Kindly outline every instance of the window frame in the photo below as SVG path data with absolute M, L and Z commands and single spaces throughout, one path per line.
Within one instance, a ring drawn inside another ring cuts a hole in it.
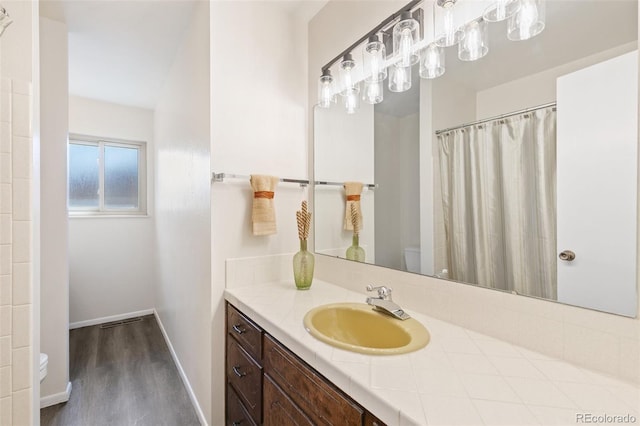
M 109 216 L 113 217 L 122 216 L 148 216 L 147 201 L 148 196 L 147 187 L 147 143 L 143 141 L 137 141 L 112 138 L 106 138 L 76 134 L 69 134 L 67 145 L 67 152 L 69 156 L 69 148 L 72 144 L 98 147 L 98 169 L 99 173 L 98 204 L 98 208 L 80 208 L 71 206 L 69 197 L 70 189 L 70 175 L 69 162 L 67 159 L 67 206 L 70 217 L 89 217 L 98 216 L 102 217 Z M 136 149 L 138 153 L 138 208 L 124 209 L 126 208 L 112 209 L 106 208 L 104 200 L 105 170 L 105 148 L 107 146 Z

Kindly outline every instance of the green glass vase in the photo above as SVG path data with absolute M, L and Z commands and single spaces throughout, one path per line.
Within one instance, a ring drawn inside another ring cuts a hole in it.
M 298 290 L 308 290 L 312 284 L 314 269 L 314 257 L 312 253 L 307 250 L 307 240 L 300 240 L 300 251 L 295 254 L 293 260 L 294 280 Z
M 349 260 L 353 260 L 359 262 L 365 262 L 365 252 L 363 248 L 359 246 L 359 235 L 354 234 L 352 240 L 352 245 L 347 249 L 346 254 L 346 258 Z

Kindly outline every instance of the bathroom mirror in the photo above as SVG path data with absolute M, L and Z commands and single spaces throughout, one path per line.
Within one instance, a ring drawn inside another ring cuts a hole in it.
M 489 53 L 478 61 L 460 62 L 457 47 L 445 48 L 446 72 L 439 79 L 420 79 L 414 65 L 411 91 L 390 93 L 385 79 L 384 102 L 372 106 L 363 102 L 355 114 L 347 114 L 340 98 L 328 109 L 316 107 L 314 115 L 315 253 L 344 258 L 354 241 L 346 206 L 357 202 L 362 213 L 357 242 L 367 263 L 633 317 L 637 314 L 637 281 L 636 276 L 638 103 L 637 2 L 633 0 L 567 1 L 546 1 L 546 27 L 540 35 L 525 41 L 507 41 L 507 22 L 489 23 Z M 325 183 L 358 182 L 365 184 L 358 200 L 347 196 L 344 187 Z

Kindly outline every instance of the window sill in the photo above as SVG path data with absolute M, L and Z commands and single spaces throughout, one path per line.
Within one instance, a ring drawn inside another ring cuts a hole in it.
M 148 214 L 103 214 L 73 213 L 68 214 L 69 219 L 109 219 L 113 218 L 124 219 L 147 219 L 153 217 Z

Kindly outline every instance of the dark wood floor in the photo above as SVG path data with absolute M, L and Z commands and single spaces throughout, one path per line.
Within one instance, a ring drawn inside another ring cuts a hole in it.
M 154 316 L 148 315 L 138 322 L 103 329 L 98 326 L 70 330 L 70 376 L 72 383 L 72 392 L 69 402 L 41 409 L 41 426 L 100 426 L 104 425 L 125 426 L 131 425 L 168 426 L 187 426 L 200 424 Z

